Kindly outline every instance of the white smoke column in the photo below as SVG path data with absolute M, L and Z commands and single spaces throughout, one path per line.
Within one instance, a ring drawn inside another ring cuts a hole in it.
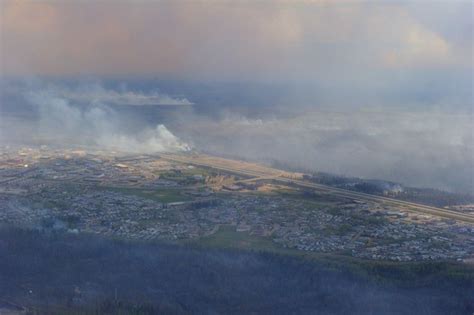
M 148 130 L 135 137 L 126 135 L 118 135 L 102 134 L 98 140 L 98 144 L 103 147 L 124 152 L 141 153 L 166 152 L 171 152 L 188 151 L 192 148 L 187 144 L 183 142 L 169 131 L 164 125 L 160 124 L 153 130 Z
M 117 150 L 122 152 L 139 153 L 170 152 L 189 151 L 191 146 L 183 142 L 169 131 L 164 125 L 160 124 L 154 129 L 145 129 L 135 135 L 128 134 L 121 130 L 121 123 L 117 117 L 117 113 L 110 107 L 96 101 L 86 108 L 71 105 L 69 100 L 54 93 L 53 89 L 29 92 L 26 96 L 30 103 L 36 106 L 40 117 L 37 134 L 33 135 L 39 142 L 66 145 L 72 145 L 76 144 L 97 146 L 101 148 Z
M 48 90 L 58 96 L 72 101 L 84 103 L 91 103 L 95 102 L 112 105 L 129 105 L 140 106 L 167 105 L 171 106 L 192 105 L 194 104 L 184 97 L 173 97 L 164 93 L 160 93 L 156 91 L 145 93 L 130 91 L 122 89 L 118 90 L 105 89 L 100 84 L 94 84 L 81 86 L 73 89 L 62 86 L 49 86 Z

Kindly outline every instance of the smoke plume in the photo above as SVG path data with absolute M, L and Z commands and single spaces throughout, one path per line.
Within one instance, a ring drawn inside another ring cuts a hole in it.
M 100 90 L 108 97 L 96 98 L 86 106 L 74 106 L 72 102 L 80 97 L 66 99 L 62 90 L 56 94 L 53 89 L 29 92 L 26 97 L 30 104 L 35 106 L 39 115 L 36 128 L 37 132 L 32 136 L 40 143 L 44 142 L 56 144 L 89 145 L 126 152 L 140 153 L 185 151 L 191 148 L 175 136 L 162 123 L 153 128 L 149 127 L 133 132 L 127 132 L 127 125 L 131 123 L 117 113 L 111 106 L 104 104 L 101 100 L 120 99 L 126 98 L 130 99 L 134 97 L 144 102 L 152 99 L 156 96 L 139 96 L 135 93 L 127 92 L 122 94 Z M 89 95 L 100 95 L 95 93 L 85 93 L 80 98 L 84 100 L 90 100 Z

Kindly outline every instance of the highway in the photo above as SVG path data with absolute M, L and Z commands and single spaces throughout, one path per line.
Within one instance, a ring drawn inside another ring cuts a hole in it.
M 219 158 L 215 161 L 207 161 L 199 158 L 180 155 L 166 154 L 159 154 L 160 158 L 171 161 L 215 169 L 225 171 L 231 173 L 256 178 L 253 180 L 270 179 L 276 182 L 288 185 L 312 189 L 322 191 L 343 197 L 362 200 L 366 200 L 389 204 L 403 207 L 404 211 L 427 214 L 443 218 L 452 219 L 472 224 L 474 224 L 474 215 L 454 211 L 400 200 L 342 189 L 292 178 L 285 177 L 283 174 L 289 174 L 291 173 L 267 167 L 262 167 L 261 170 L 252 170 L 251 167 L 255 165 L 249 163 L 250 169 L 244 169 L 235 167 L 228 164 L 246 164 L 245 162 L 226 160 Z M 210 158 L 206 156 L 206 159 Z

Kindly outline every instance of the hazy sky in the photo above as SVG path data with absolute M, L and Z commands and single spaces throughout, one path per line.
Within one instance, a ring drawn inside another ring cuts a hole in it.
M 199 149 L 263 160 L 273 159 L 297 167 L 349 175 L 390 179 L 409 184 L 469 192 L 474 190 L 473 71 L 473 2 L 452 0 L 360 1 L 343 0 L 285 1 L 158 1 L 66 0 L 58 1 L 0 0 L 1 53 L 1 75 L 5 77 L 33 77 L 34 85 L 2 83 L 3 102 L 13 109 L 26 102 L 40 113 L 39 129 L 35 129 L 28 123 L 21 133 L 13 127 L 20 125 L 17 120 L 0 119 L 3 141 L 14 136 L 28 140 L 33 134 L 43 137 L 77 125 L 65 136 L 86 139 L 82 126 L 87 125 L 115 144 L 134 140 L 140 150 L 152 140 L 165 138 L 183 144 L 170 136 L 167 129 Z M 154 127 L 135 136 L 117 134 L 130 124 L 130 116 L 110 118 L 116 104 L 123 102 L 134 105 L 166 104 L 193 105 L 192 113 L 178 117 L 177 121 L 159 121 L 168 127 Z M 75 83 L 69 79 L 85 77 L 104 82 L 106 86 Z M 81 111 L 75 106 L 79 103 L 92 103 L 92 110 Z M 132 81 L 138 79 L 157 78 L 141 84 Z M 125 86 L 107 84 L 111 78 Z M 33 90 L 43 98 L 30 98 Z M 257 116 L 249 109 L 261 109 Z M 275 115 L 278 110 L 285 112 L 283 116 Z
M 211 80 L 261 80 L 294 81 L 328 80 L 358 82 L 370 80 L 376 86 L 392 75 L 420 72 L 461 72 L 472 71 L 472 1 L 337 1 L 144 1 L 56 1 L 2 0 L 1 26 L 2 30 L 2 65 L 4 74 L 67 75 L 152 75 Z

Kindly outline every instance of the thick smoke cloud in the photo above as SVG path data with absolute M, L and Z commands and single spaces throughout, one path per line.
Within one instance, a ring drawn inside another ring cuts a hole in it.
M 470 43 L 472 38 L 471 3 L 466 1 L 452 1 L 427 5 L 425 1 L 396 2 L 332 1 L 240 1 L 231 3 L 226 1 L 126 1 L 105 2 L 87 1 L 17 1 L 7 0 L 1 2 L 4 53 L 4 72 L 11 74 L 63 75 L 80 74 L 163 75 L 213 79 L 218 78 L 262 79 L 266 81 L 277 78 L 294 80 L 336 77 L 338 82 L 349 74 L 355 83 L 364 72 L 402 68 L 436 68 L 450 66 L 472 66 Z M 390 73 L 385 73 L 384 78 L 390 78 Z
M 90 85 L 81 86 L 75 89 L 58 86 L 51 86 L 47 89 L 52 93 L 70 100 L 83 103 L 102 103 L 116 105 L 134 105 L 138 106 L 145 105 L 192 105 L 194 104 L 184 97 L 173 97 L 169 95 L 155 91 L 149 93 L 145 93 L 130 91 L 124 87 L 120 90 L 106 89 L 98 84 L 92 84 Z
M 222 119 L 215 120 L 191 118 L 195 123 L 189 124 L 185 118 L 178 133 L 198 148 L 214 153 L 240 157 L 270 163 L 278 163 L 303 170 L 329 172 L 349 176 L 390 180 L 420 187 L 432 187 L 452 191 L 472 193 L 474 173 L 474 144 L 472 132 L 473 117 L 469 114 L 450 114 L 433 110 L 429 111 L 398 111 L 386 112 L 356 111 L 330 112 L 313 110 L 302 115 L 296 115 L 289 117 L 276 117 L 251 118 L 229 114 Z
M 9 86 L 8 90 L 20 95 L 28 101 L 38 113 L 36 119 L 28 120 L 16 114 L 2 117 L 0 128 L 4 143 L 11 142 L 15 139 L 20 142 L 90 145 L 107 149 L 130 152 L 186 151 L 191 147 L 209 153 L 253 160 L 271 164 L 276 163 L 300 170 L 329 172 L 342 175 L 390 180 L 417 187 L 432 187 L 452 191 L 471 193 L 474 189 L 474 141 L 472 132 L 473 116 L 471 111 L 450 111 L 446 108 L 398 107 L 367 110 L 341 106 L 327 110 L 318 109 L 314 106 L 305 108 L 295 106 L 286 108 L 264 107 L 253 113 L 239 105 L 205 108 L 205 97 L 195 106 L 117 106 L 116 99 L 122 99 L 122 95 L 141 95 L 138 99 L 152 99 L 156 92 L 139 92 L 122 88 L 105 88 L 99 85 L 78 85 L 74 88 L 57 85 L 43 85 L 39 87 L 15 87 Z M 112 100 L 108 98 L 99 99 L 93 96 L 101 93 L 105 95 L 120 95 Z M 16 101 L 12 97 L 4 103 Z
M 85 90 L 81 97 L 81 102 L 86 102 L 85 106 L 73 105 L 78 99 L 74 93 L 70 93 L 71 97 L 66 99 L 67 90 L 50 88 L 45 90 L 25 92 L 25 98 L 34 107 L 38 114 L 37 121 L 29 122 L 30 126 L 29 139 L 22 139 L 44 144 L 71 145 L 88 145 L 125 152 L 138 153 L 186 151 L 191 148 L 175 136 L 162 124 L 147 127 L 135 132 L 128 132 L 126 127 L 127 121 L 110 106 L 101 102 L 104 100 L 112 104 L 124 99 L 129 100 L 135 99 L 143 103 L 150 102 L 157 97 L 157 94 L 149 95 L 126 92 L 120 93 L 103 89 Z M 137 104 L 136 100 L 131 104 Z M 96 91 L 101 91 L 100 95 Z M 3 130 L 8 132 L 13 130 Z M 99 95 L 104 97 L 95 97 Z

